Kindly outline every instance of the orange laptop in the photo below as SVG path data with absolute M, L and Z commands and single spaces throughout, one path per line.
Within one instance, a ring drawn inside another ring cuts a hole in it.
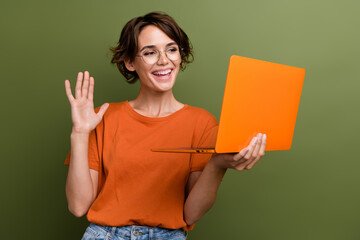
M 153 149 L 151 151 L 191 153 L 229 153 L 238 152 L 249 144 L 251 140 L 258 133 L 265 133 L 267 137 L 266 151 L 283 150 L 288 150 L 291 146 L 301 94 L 305 73 L 305 69 L 280 64 L 233 55 L 230 59 L 223 100 L 215 148 L 197 149 L 188 148 L 166 149 Z

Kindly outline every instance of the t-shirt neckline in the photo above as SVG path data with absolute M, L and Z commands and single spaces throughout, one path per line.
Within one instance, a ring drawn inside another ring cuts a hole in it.
M 145 116 L 139 113 L 133 109 L 129 103 L 129 100 L 126 100 L 125 103 L 126 108 L 132 116 L 136 118 L 136 119 L 148 121 L 162 121 L 170 119 L 184 111 L 190 105 L 184 104 L 184 106 L 182 108 L 171 114 L 167 116 L 161 117 L 151 117 Z

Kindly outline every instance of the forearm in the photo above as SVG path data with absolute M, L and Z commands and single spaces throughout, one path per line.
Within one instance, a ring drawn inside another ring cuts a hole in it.
M 66 183 L 66 193 L 68 204 L 69 209 L 74 215 L 79 217 L 85 214 L 92 203 L 95 197 L 93 184 L 91 179 L 89 166 L 88 163 L 88 148 L 89 134 L 85 134 L 71 133 L 71 148 L 70 163 Z
M 187 224 L 190 225 L 201 219 L 204 214 L 212 207 L 215 202 L 218 190 L 224 175 L 226 173 L 226 169 L 222 168 L 218 168 L 213 162 L 213 157 L 207 164 L 203 170 L 201 175 L 189 194 L 185 202 L 184 211 L 184 217 Z

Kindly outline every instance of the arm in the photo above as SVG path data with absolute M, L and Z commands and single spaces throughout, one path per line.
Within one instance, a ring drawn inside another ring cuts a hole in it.
M 184 216 L 185 222 L 189 225 L 193 224 L 202 218 L 203 215 L 212 207 L 216 200 L 217 192 L 223 177 L 225 175 L 227 168 L 232 168 L 239 171 L 246 169 L 251 169 L 260 159 L 264 154 L 266 142 L 266 135 L 258 135 L 256 139 L 255 137 L 248 147 L 243 149 L 237 154 L 217 154 L 212 156 L 201 174 L 197 179 L 193 178 L 194 179 L 189 178 L 188 185 L 191 186 L 186 188 L 191 190 L 185 202 L 184 211 Z
M 191 225 L 200 220 L 203 215 L 212 207 L 216 199 L 218 189 L 225 173 L 227 169 L 220 169 L 213 165 L 212 160 L 210 160 L 202 172 L 197 172 L 191 173 L 189 179 L 188 184 L 189 194 L 185 202 L 184 211 L 184 219 L 187 225 Z
M 88 161 L 88 143 L 89 135 L 73 132 L 71 135 L 71 150 L 70 161 L 66 183 L 66 195 L 68 203 L 68 208 L 71 213 L 77 217 L 83 216 L 88 210 L 91 205 L 95 199 L 97 194 L 98 178 L 98 171 L 89 168 Z
M 70 212 L 79 217 L 83 216 L 88 210 L 95 199 L 97 194 L 98 176 L 98 172 L 89 168 L 88 161 L 88 148 L 90 132 L 93 131 L 100 122 L 109 104 L 103 104 L 98 113 L 95 113 L 93 105 L 93 99 L 94 79 L 90 77 L 88 72 L 86 71 L 84 75 L 84 82 L 82 73 L 78 74 L 75 90 L 75 99 L 71 92 L 70 83 L 67 79 L 65 82 L 65 88 L 67 96 L 71 106 L 71 113 L 73 125 L 71 136 L 71 149 L 70 162 L 66 184 L 66 195 Z

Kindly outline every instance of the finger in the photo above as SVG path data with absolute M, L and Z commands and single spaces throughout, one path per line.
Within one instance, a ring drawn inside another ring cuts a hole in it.
M 88 98 L 89 100 L 93 100 L 94 86 L 94 78 L 92 77 L 90 77 L 89 89 Z
M 71 91 L 71 88 L 69 80 L 65 80 L 65 89 L 67 97 L 70 103 L 75 100 L 74 99 L 74 98 Z
M 260 133 L 258 133 L 257 138 L 258 140 L 254 149 L 252 156 L 255 157 L 256 157 L 260 149 L 262 141 L 262 134 Z
M 244 157 L 246 160 L 249 160 L 251 157 L 256 145 L 257 141 L 257 137 L 254 137 L 248 147 L 246 147 L 250 150 L 247 153 Z
M 81 96 L 81 89 L 83 74 L 82 72 L 79 72 L 77 78 L 77 80 L 75 88 L 75 98 L 80 98 Z
M 260 153 L 264 154 L 265 152 L 267 139 L 267 135 L 265 134 L 263 134 L 262 143 L 260 150 Z
M 83 84 L 82 87 L 82 97 L 87 98 L 88 96 L 89 80 L 90 76 L 88 71 L 85 71 Z
M 264 155 L 265 154 L 266 142 L 267 137 L 266 134 L 263 134 L 262 139 L 261 145 L 257 158 L 248 165 L 247 164 L 246 169 L 251 169 Z
M 240 171 L 244 170 L 245 169 L 245 165 L 243 164 L 237 166 L 236 165 L 235 170 Z
M 242 161 L 237 165 L 236 165 L 235 169 L 239 171 L 240 171 L 246 168 L 246 165 L 247 167 L 250 161 L 251 163 L 251 160 L 247 160 L 245 159 Z
M 243 162 L 237 165 L 237 167 L 236 165 L 234 169 L 238 171 L 240 171 L 244 170 L 247 165 L 246 161 L 244 162 Z
M 249 150 L 247 148 L 243 148 L 245 149 L 242 149 L 239 153 L 234 155 L 233 158 L 233 160 L 238 161 L 244 157 L 245 155 Z
M 238 168 L 240 166 L 245 166 L 247 165 L 243 165 L 249 160 L 247 160 L 244 158 L 241 159 L 234 164 L 233 165 L 234 168 Z
M 247 148 L 249 149 L 247 153 L 243 158 L 244 160 L 240 162 L 239 163 L 235 168 L 236 170 L 240 171 L 244 169 L 253 159 L 252 158 L 252 154 L 256 146 L 258 139 L 257 141 L 257 137 L 254 137 L 251 142 Z
M 232 164 L 233 168 L 234 168 L 240 164 L 241 164 L 247 161 L 244 157 L 249 150 L 250 149 L 245 148 L 243 149 L 239 152 L 239 153 L 232 156 L 232 160 L 233 160 Z
M 259 151 L 261 146 L 262 138 L 262 134 L 260 133 L 258 133 L 257 138 L 257 142 L 254 148 L 254 151 L 253 151 L 251 156 L 248 162 L 246 163 L 249 164 L 257 158 L 258 156 Z
M 97 114 L 100 118 L 102 118 L 107 109 L 109 105 L 108 103 L 104 103 L 100 108 Z

